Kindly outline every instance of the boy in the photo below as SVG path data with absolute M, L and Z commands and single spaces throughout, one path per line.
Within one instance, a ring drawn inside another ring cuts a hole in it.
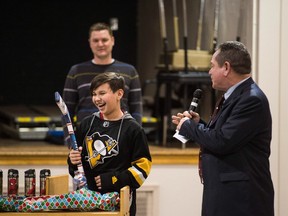
M 151 158 L 145 133 L 143 129 L 131 115 L 121 110 L 121 100 L 124 94 L 125 82 L 123 77 L 113 72 L 106 72 L 98 75 L 92 80 L 90 89 L 93 104 L 98 108 L 98 111 L 87 117 L 82 121 L 79 127 L 76 131 L 77 139 L 79 146 L 79 151 L 71 150 L 69 154 L 68 162 L 69 168 L 69 173 L 73 176 L 78 164 L 82 161 L 83 166 L 87 181 L 88 188 L 103 193 L 114 191 L 119 191 L 124 186 L 128 185 L 131 189 L 132 202 L 130 208 L 130 216 L 136 215 L 136 189 L 142 185 L 150 173 L 151 165 Z

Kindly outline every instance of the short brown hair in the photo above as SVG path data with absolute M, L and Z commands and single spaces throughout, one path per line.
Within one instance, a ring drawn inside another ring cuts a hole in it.
M 113 36 L 113 33 L 109 25 L 105 23 L 96 23 L 92 25 L 91 26 L 89 30 L 89 35 L 88 35 L 90 39 L 90 37 L 92 32 L 95 31 L 107 30 L 109 32 L 110 36 Z
M 251 58 L 249 53 L 246 47 L 241 42 L 235 41 L 228 41 L 219 45 L 218 49 L 216 50 L 219 50 L 219 54 L 215 58 L 220 67 L 224 65 L 225 61 L 228 61 L 235 72 L 241 74 L 247 74 L 251 73 Z
M 93 92 L 93 91 L 99 87 L 101 85 L 105 83 L 107 83 L 109 84 L 112 91 L 115 92 L 120 89 L 123 89 L 124 92 L 125 88 L 125 81 L 124 77 L 114 72 L 103 72 L 105 73 L 101 73 L 95 76 L 91 82 L 90 90 L 91 96 Z

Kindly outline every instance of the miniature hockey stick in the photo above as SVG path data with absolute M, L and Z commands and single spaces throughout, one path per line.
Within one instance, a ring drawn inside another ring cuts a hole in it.
M 60 110 L 63 115 L 68 131 L 70 138 L 71 146 L 74 150 L 78 150 L 78 146 L 75 135 L 72 123 L 68 109 L 64 101 L 58 92 L 55 92 L 55 100 Z M 74 180 L 74 181 L 78 188 L 79 189 L 85 186 L 86 186 L 87 182 L 84 172 L 83 166 L 81 161 L 81 163 L 77 165 L 77 170 L 75 171 Z

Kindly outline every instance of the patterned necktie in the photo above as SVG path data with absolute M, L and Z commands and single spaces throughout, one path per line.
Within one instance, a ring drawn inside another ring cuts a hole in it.
M 211 125 L 215 120 L 217 116 L 217 115 L 221 109 L 223 104 L 225 100 L 224 95 L 222 95 L 218 100 L 216 104 L 216 106 L 211 117 L 210 121 L 208 125 Z
M 208 124 L 208 126 L 212 124 L 215 120 L 217 116 L 217 115 L 221 109 L 223 104 L 225 100 L 224 95 L 222 95 L 221 98 L 219 98 L 216 104 L 216 106 L 214 110 L 210 120 Z M 202 148 L 200 145 L 199 155 L 198 166 L 198 170 L 201 183 L 203 184 L 202 167 Z

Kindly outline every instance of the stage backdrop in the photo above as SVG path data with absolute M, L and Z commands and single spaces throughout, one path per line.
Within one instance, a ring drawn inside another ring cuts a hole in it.
M 133 0 L 127 0 L 123 1 L 117 0 L 93 1 L 70 1 L 66 0 L 60 1 L 39 1 L 3 0 L 0 4 L 0 24 L 1 28 L 0 41 L 0 57 L 1 61 L 0 68 L 1 77 L 0 82 L 0 105 L 13 104 L 34 104 L 39 105 L 54 104 L 54 91 L 58 91 L 62 92 L 66 74 L 72 65 L 93 58 L 88 45 L 88 31 L 90 26 L 95 22 L 101 21 L 110 23 L 110 18 L 118 18 L 119 29 L 115 32 L 116 42 L 114 50 L 114 57 L 120 60 L 136 65 L 136 46 L 137 42 L 136 27 L 137 1 Z

